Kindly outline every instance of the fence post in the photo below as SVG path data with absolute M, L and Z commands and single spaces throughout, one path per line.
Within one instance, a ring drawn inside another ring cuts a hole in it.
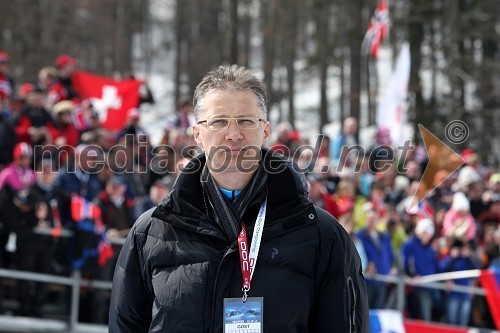
M 404 276 L 400 273 L 399 278 L 399 279 L 396 286 L 397 286 L 397 310 L 401 313 L 403 313 L 405 304 L 405 285 Z
M 76 327 L 78 322 L 79 308 L 80 287 L 81 283 L 81 271 L 77 269 L 73 271 L 72 275 L 73 281 L 72 288 L 71 301 L 70 324 L 70 333 L 76 333 Z

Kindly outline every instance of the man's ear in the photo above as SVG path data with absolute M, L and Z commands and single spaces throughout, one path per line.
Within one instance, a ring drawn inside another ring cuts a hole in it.
M 203 144 L 200 135 L 199 129 L 199 125 L 197 124 L 193 124 L 195 125 L 192 125 L 193 134 L 195 141 L 198 145 L 199 146 L 203 149 Z
M 262 145 L 264 146 L 267 142 L 270 136 L 270 132 L 271 130 L 269 121 L 266 121 L 265 123 L 264 134 L 263 141 Z

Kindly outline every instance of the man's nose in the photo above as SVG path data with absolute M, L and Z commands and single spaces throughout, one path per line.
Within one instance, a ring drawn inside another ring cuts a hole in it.
M 236 122 L 236 119 L 230 119 L 229 122 L 228 126 L 226 129 L 226 134 L 225 136 L 226 140 L 237 141 L 241 139 L 242 138 L 241 131 L 239 127 Z

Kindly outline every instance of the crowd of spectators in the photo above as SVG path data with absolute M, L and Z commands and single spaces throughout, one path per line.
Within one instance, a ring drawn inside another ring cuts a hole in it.
M 71 78 L 78 61 L 69 55 L 60 55 L 52 65 L 39 70 L 37 81 L 15 85 L 9 74 L 9 56 L 5 51 L 0 53 L 0 266 L 6 268 L 68 276 L 72 270 L 79 269 L 85 279 L 111 280 L 121 241 L 127 234 L 137 217 L 167 196 L 179 171 L 176 162 L 182 163 L 181 150 L 187 144 L 192 144 L 187 128 L 192 124 L 192 109 L 185 100 L 179 104 L 176 120 L 171 122 L 165 131 L 161 146 L 153 148 L 148 134 L 140 126 L 140 102 L 152 103 L 153 99 L 148 89 L 141 89 L 141 100 L 136 107 L 127 111 L 126 120 L 121 130 L 111 131 L 102 126 L 103 121 L 90 99 L 81 99 L 73 88 Z M 19 281 L 13 290 L 0 283 L 0 312 L 13 311 L 16 315 L 41 316 L 43 307 L 50 299 L 47 283 L 34 283 Z M 83 310 L 79 320 L 103 323 L 107 322 L 107 306 L 109 291 L 82 290 Z M 18 306 L 5 306 L 7 299 L 16 299 Z M 66 303 L 71 298 L 66 294 Z
M 271 149 L 282 150 L 284 145 L 288 145 L 288 153 L 300 165 L 306 167 L 311 201 L 333 214 L 352 237 L 361 258 L 367 284 L 370 309 L 396 308 L 397 287 L 377 279 L 377 275 L 417 277 L 433 274 L 495 267 L 500 269 L 500 170 L 481 164 L 477 153 L 468 147 L 460 152 L 464 164 L 449 176 L 446 170 L 437 170 L 433 176 L 434 191 L 416 204 L 412 204 L 424 171 L 429 162 L 424 145 L 413 146 L 404 157 L 404 168 L 400 165 L 402 158 L 392 149 L 388 130 L 382 128 L 377 131 L 371 147 L 354 152 L 347 147 L 356 147 L 357 120 L 348 117 L 337 137 L 326 138 L 315 155 L 316 160 L 309 165 L 301 160 L 300 150 L 295 152 L 295 140 L 282 139 Z M 447 291 L 441 291 L 424 285 L 406 288 L 405 313 L 411 318 L 455 324 L 495 328 L 484 298 L 464 291 L 453 290 L 453 286 L 477 286 L 477 279 L 463 278 L 446 281 Z M 382 162 L 393 161 L 389 168 Z M 301 137 L 296 133 L 288 137 Z
M 67 276 L 73 269 L 80 269 L 85 278 L 111 280 L 120 244 L 139 215 L 156 205 L 168 195 L 176 176 L 195 151 L 191 128 L 194 122 L 193 108 L 188 98 L 179 101 L 175 117 L 165 128 L 160 145 L 152 147 L 148 133 L 140 126 L 140 105 L 128 111 L 122 130 L 114 132 L 105 129 L 90 100 L 81 100 L 70 84 L 77 60 L 67 55 L 58 56 L 53 65 L 40 69 L 37 82 L 15 85 L 8 75 L 9 55 L 0 51 L 0 253 L 0 266 L 9 268 Z M 358 122 L 355 118 L 346 118 L 338 137 L 321 136 L 319 145 L 310 142 L 302 133 L 286 123 L 278 124 L 271 149 L 293 159 L 306 175 L 311 201 L 334 215 L 352 237 L 362 260 L 371 308 L 395 308 L 396 287 L 373 278 L 379 275 L 404 275 L 415 277 L 444 272 L 500 266 L 500 171 L 481 164 L 477 154 L 469 148 L 462 151 L 464 165 L 449 177 L 443 170 L 434 176 L 435 190 L 415 207 L 410 205 L 428 161 L 424 146 L 414 147 L 406 157 L 404 172 L 399 172 L 396 163 L 390 168 L 377 169 L 377 158 L 393 159 L 388 130 L 379 129 L 372 145 L 361 155 L 350 154 L 343 147 L 357 145 Z M 493 327 L 483 298 L 456 291 L 445 292 L 423 286 L 406 289 L 406 310 L 409 317 L 465 325 Z M 48 300 L 47 284 L 18 282 L 13 296 L 19 303 L 16 314 L 40 317 L 40 309 Z M 88 317 L 79 319 L 106 324 L 109 292 L 86 290 Z M 447 282 L 451 285 L 472 286 L 477 282 L 471 278 Z M 0 282 L 0 305 L 10 295 Z M 151 103 L 151 94 L 145 94 L 143 100 Z

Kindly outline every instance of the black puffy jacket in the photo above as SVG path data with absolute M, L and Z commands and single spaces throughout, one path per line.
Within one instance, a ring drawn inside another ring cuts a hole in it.
M 114 276 L 109 323 L 109 332 L 157 332 L 180 333 L 223 332 L 223 299 L 227 297 L 242 297 L 242 281 L 237 243 L 229 244 L 206 212 L 200 181 L 200 172 L 205 158 L 195 158 L 192 162 L 198 172 L 180 175 L 171 194 L 160 206 L 143 214 L 135 224 L 120 254 Z M 288 161 L 280 160 L 282 172 L 270 173 L 268 179 L 268 202 L 266 218 L 258 260 L 251 284 L 250 297 L 264 297 L 263 317 L 264 333 L 302 332 L 368 332 L 369 320 L 365 281 L 361 272 L 361 263 L 352 241 L 335 219 L 325 211 L 314 206 L 308 201 L 300 176 L 289 167 Z M 261 204 L 260 200 L 251 204 L 243 218 L 247 225 L 247 234 L 251 237 L 256 214 Z

